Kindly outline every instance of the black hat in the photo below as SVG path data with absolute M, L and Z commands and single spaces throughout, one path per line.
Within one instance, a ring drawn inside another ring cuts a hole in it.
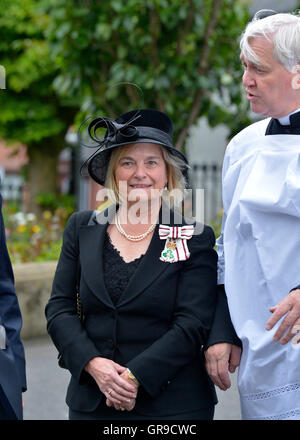
M 158 144 L 163 146 L 172 154 L 183 160 L 186 166 L 182 171 L 185 176 L 187 175 L 188 163 L 187 159 L 184 154 L 177 150 L 172 144 L 173 124 L 169 117 L 165 114 L 157 110 L 147 109 L 134 110 L 121 115 L 114 121 L 108 118 L 104 118 L 100 117 L 93 120 L 89 125 L 88 131 L 90 136 L 100 147 L 88 160 L 86 164 L 89 174 L 93 180 L 102 185 L 104 185 L 106 174 L 111 153 L 113 148 L 133 143 L 141 143 L 145 142 Z M 98 128 L 106 128 L 106 132 L 103 139 L 99 139 L 96 134 Z

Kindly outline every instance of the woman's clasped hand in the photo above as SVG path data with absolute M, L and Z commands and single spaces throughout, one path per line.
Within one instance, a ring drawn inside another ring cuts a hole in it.
M 132 410 L 135 406 L 138 388 L 138 384 L 129 378 L 127 368 L 122 366 L 115 362 L 109 359 L 101 357 L 95 357 L 88 362 L 85 369 L 95 380 L 99 388 L 106 397 L 106 404 L 110 407 L 114 406 L 115 409 L 120 410 Z

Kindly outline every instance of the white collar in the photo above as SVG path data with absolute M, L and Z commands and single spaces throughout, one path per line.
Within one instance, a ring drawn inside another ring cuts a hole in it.
M 282 117 L 283 118 L 278 118 L 279 123 L 282 125 L 290 125 L 290 117 L 289 119 L 290 115 L 291 115 L 298 112 L 299 110 L 300 112 L 300 108 L 297 109 L 286 116 Z

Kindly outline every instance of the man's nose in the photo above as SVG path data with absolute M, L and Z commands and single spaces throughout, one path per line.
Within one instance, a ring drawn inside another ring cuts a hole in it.
M 249 70 L 247 69 L 245 69 L 242 79 L 242 83 L 244 87 L 251 87 L 255 85 L 255 80 L 253 76 Z

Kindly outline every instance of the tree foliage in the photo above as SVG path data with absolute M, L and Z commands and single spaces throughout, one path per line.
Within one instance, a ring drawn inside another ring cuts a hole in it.
M 6 89 L 1 90 L 0 97 L 1 110 L 0 115 L 0 136 L 8 142 L 20 142 L 26 144 L 29 157 L 28 175 L 31 197 L 30 209 L 37 212 L 37 207 L 35 201 L 37 194 L 41 191 L 57 191 L 56 163 L 58 154 L 65 145 L 64 137 L 67 129 L 73 121 L 75 112 L 66 100 L 58 96 L 53 87 L 53 82 L 60 71 L 52 59 L 46 33 L 51 18 L 45 11 L 45 2 L 41 0 L 0 0 L 1 13 L 0 18 L 0 63 L 6 70 Z
M 0 136 L 7 140 L 24 142 L 27 146 L 30 160 L 28 174 L 33 202 L 39 192 L 47 192 L 56 190 L 56 160 L 61 149 L 65 147 L 65 133 L 74 120 L 79 124 L 88 115 L 95 114 L 113 117 L 140 105 L 165 111 L 173 118 L 178 149 L 183 147 L 189 127 L 202 115 L 206 115 L 213 126 L 224 122 L 233 130 L 240 129 L 245 122 L 245 108 L 241 100 L 240 83 L 241 72 L 239 59 L 238 38 L 248 18 L 248 11 L 243 1 L 225 0 L 51 0 L 0 0 L 0 64 L 6 68 L 6 89 L 0 91 Z M 144 96 L 143 103 L 134 88 L 128 85 L 113 87 L 119 82 L 135 83 L 142 89 Z
M 43 139 L 50 138 L 59 134 L 66 129 L 66 123 L 60 114 L 62 104 L 58 102 L 56 94 L 51 86 L 54 79 L 58 73 L 58 69 L 51 59 L 48 42 L 45 37 L 45 30 L 49 25 L 50 17 L 44 13 L 42 8 L 43 2 L 28 0 L 0 0 L 1 13 L 0 18 L 0 62 L 6 69 L 6 89 L 1 91 L 0 134 L 8 140 L 21 141 L 28 145 L 39 143 L 39 148 L 43 149 Z
M 79 123 L 87 115 L 96 113 L 108 116 L 114 116 L 141 104 L 132 86 L 113 87 L 116 83 L 124 82 L 135 83 L 144 90 L 144 107 L 157 108 L 168 113 L 174 121 L 178 148 L 182 148 L 189 128 L 201 115 L 206 115 L 212 125 L 225 122 L 233 131 L 245 122 L 246 113 L 241 98 L 240 80 L 241 74 L 238 39 L 249 17 L 246 6 L 243 1 L 223 0 L 126 0 L 96 0 L 79 0 L 72 2 L 62 2 L 58 0 L 50 0 L 48 9 L 51 19 L 48 36 L 51 41 L 51 54 L 60 71 L 54 82 L 55 88 L 63 97 L 80 101 Z

